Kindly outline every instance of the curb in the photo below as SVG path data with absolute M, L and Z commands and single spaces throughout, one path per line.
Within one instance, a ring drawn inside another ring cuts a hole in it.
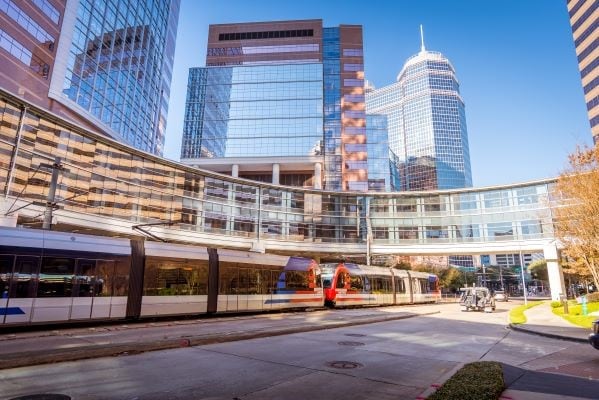
M 440 377 L 436 382 L 432 384 L 417 397 L 416 396 L 416 400 L 425 400 L 434 393 L 448 380 L 463 367 L 467 363 L 458 363 L 457 365 L 447 372 Z
M 588 343 L 588 338 L 580 338 L 544 332 L 528 329 L 520 325 L 522 324 L 515 324 L 509 323 L 508 327 L 513 330 L 545 337 L 562 340 L 575 342 L 580 343 Z
M 308 332 L 392 321 L 441 313 L 437 311 L 428 313 L 400 315 L 375 318 L 365 318 L 344 322 L 335 322 L 327 325 L 296 327 L 262 331 L 222 333 L 207 335 L 188 336 L 170 339 L 156 340 L 145 342 L 130 342 L 118 344 L 98 345 L 83 346 L 78 348 L 64 349 L 55 349 L 44 351 L 21 352 L 2 355 L 0 361 L 0 370 L 38 365 L 103 357 L 140 354 L 146 352 L 230 342 Z

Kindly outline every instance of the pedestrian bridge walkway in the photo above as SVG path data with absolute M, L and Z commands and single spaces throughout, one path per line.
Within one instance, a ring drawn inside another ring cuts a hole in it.
M 354 192 L 335 192 L 283 186 L 245 180 L 201 170 L 142 152 L 72 124 L 0 89 L 0 150 L 7 162 L 0 165 L 0 189 L 4 195 L 0 203 L 0 224 L 10 226 L 21 225 L 34 228 L 49 227 L 59 230 L 116 236 L 145 236 L 153 240 L 174 241 L 263 252 L 309 255 L 313 257 L 361 255 L 457 255 L 543 252 L 548 263 L 553 298 L 564 292 L 562 275 L 559 267 L 551 212 L 553 179 L 491 187 L 419 192 L 368 193 Z

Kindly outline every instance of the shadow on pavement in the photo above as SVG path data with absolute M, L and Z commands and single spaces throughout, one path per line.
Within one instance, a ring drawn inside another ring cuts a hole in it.
M 580 397 L 584 398 L 595 399 L 599 398 L 599 385 L 597 381 L 559 374 L 526 370 L 506 364 L 502 364 L 505 384 L 507 389 L 540 393 L 552 394 L 562 396 Z

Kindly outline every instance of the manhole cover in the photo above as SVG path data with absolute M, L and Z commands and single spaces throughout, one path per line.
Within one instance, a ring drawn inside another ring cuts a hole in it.
M 342 341 L 337 343 L 340 345 L 349 346 L 362 346 L 366 344 L 361 342 L 347 341 Z
M 361 364 L 356 362 L 346 361 L 333 361 L 327 363 L 327 366 L 338 369 L 353 369 L 358 368 L 364 366 Z
M 363 337 L 367 336 L 363 334 L 359 334 L 349 333 L 350 334 L 345 334 L 345 336 L 356 337 Z
M 35 394 L 22 396 L 10 399 L 11 400 L 71 400 L 71 397 L 66 395 L 60 394 L 54 394 L 49 393 L 45 394 Z

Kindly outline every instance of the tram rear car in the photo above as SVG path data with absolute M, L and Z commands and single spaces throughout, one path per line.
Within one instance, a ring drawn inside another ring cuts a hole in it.
M 322 264 L 323 278 L 323 284 L 325 295 L 325 305 L 335 307 L 366 305 L 380 305 L 430 303 L 438 301 L 440 297 L 437 275 L 427 273 L 345 263 L 336 264 Z

